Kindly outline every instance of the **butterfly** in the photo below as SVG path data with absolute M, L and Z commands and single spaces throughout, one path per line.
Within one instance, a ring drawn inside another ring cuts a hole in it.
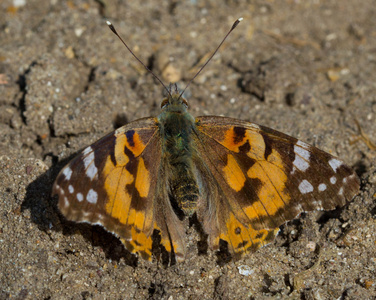
M 60 171 L 53 186 L 53 195 L 58 194 L 58 208 L 68 220 L 100 225 L 117 236 L 130 252 L 137 253 L 144 259 L 152 260 L 153 236 L 158 233 L 162 247 L 179 262 L 186 257 L 184 218 L 196 216 L 208 238 L 208 244 L 212 250 L 218 250 L 221 241 L 226 244 L 229 252 L 235 256 L 253 252 L 272 241 L 277 234 L 281 225 L 304 212 L 315 210 L 331 210 L 343 205 L 354 197 L 359 189 L 359 179 L 352 169 L 339 159 L 317 148 L 285 134 L 263 126 L 233 118 L 214 116 L 193 117 L 188 111 L 188 102 L 173 84 L 169 86 L 167 96 L 161 103 L 161 113 L 156 117 L 139 119 L 117 129 L 83 150 Z

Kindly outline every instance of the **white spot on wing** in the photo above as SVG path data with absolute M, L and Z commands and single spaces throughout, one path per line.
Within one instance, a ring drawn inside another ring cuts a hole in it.
M 83 201 L 83 194 L 81 193 L 77 193 L 76 197 L 79 202 Z
M 339 168 L 342 164 L 342 162 L 340 160 L 333 158 L 330 161 L 329 159 L 329 164 L 335 173 L 336 171 L 337 173 L 338 166 Z
M 64 195 L 65 193 L 63 189 L 58 185 L 56 185 L 56 188 L 61 195 Z
M 316 200 L 318 201 L 313 201 L 312 203 L 318 210 L 322 210 L 322 201 L 320 200 Z
M 70 180 L 72 173 L 72 169 L 69 167 L 65 167 L 62 174 L 64 175 L 66 180 Z
M 330 182 L 333 184 L 335 184 L 337 180 L 335 176 L 333 176 L 330 178 Z
M 313 191 L 313 187 L 307 180 L 303 180 L 299 185 L 299 189 L 302 194 L 306 194 L 311 192 Z
M 97 192 L 92 189 L 90 189 L 86 197 L 86 199 L 89 203 L 96 204 L 98 197 L 98 196 Z
M 290 173 L 292 176 L 294 174 L 296 170 L 295 166 L 293 166 L 293 168 L 291 172 Z
M 342 196 L 343 194 L 343 190 L 344 192 L 343 187 L 341 187 L 338 193 L 338 195 Z
M 97 174 L 98 170 L 94 162 L 94 153 L 91 147 L 89 145 L 83 152 L 84 158 L 83 160 L 86 171 L 86 174 L 92 181 L 94 178 Z
M 298 146 L 296 146 L 299 144 L 300 141 L 299 140 L 297 144 L 297 145 L 295 145 L 294 144 L 295 160 L 293 161 L 293 165 L 298 169 L 303 172 L 307 170 L 309 168 L 309 164 L 310 152 L 307 150 Z
M 327 188 L 326 184 L 322 183 L 320 185 L 319 183 L 318 189 L 320 192 L 325 191 Z
M 86 175 L 92 180 L 94 179 L 97 174 L 98 171 L 94 164 L 94 162 L 91 164 L 90 164 L 86 171 Z
M 72 185 L 69 185 L 68 188 L 70 194 L 72 194 L 74 191 L 74 189 Z
M 86 156 L 91 152 L 92 152 L 92 150 L 91 146 L 89 146 L 83 150 L 83 155 Z

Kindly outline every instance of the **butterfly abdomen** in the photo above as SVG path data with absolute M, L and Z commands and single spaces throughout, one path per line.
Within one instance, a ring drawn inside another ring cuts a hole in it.
M 178 164 L 172 167 L 174 175 L 171 179 L 170 185 L 172 194 L 178 205 L 185 215 L 191 216 L 196 210 L 199 193 L 196 181 L 189 167 L 183 164 Z
M 199 191 L 195 176 L 193 171 L 192 156 L 193 151 L 192 146 L 192 140 L 191 135 L 194 122 L 188 114 L 168 112 L 164 117 L 160 125 L 163 144 L 162 147 L 165 161 L 171 175 L 168 179 L 171 195 L 176 202 L 179 208 L 183 211 L 185 215 L 191 216 L 195 212 L 199 195 Z

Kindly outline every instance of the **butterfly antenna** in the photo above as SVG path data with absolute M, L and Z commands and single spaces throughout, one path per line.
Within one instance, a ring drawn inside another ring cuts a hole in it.
M 188 83 L 182 92 L 180 93 L 179 98 L 181 98 L 185 91 L 189 86 L 201 72 L 211 60 L 218 51 L 224 42 L 230 34 L 238 25 L 243 19 L 244 18 L 238 18 L 234 23 L 229 31 L 225 36 L 221 42 L 213 53 L 206 62 L 199 70 L 194 76 Z
M 168 89 L 158 76 L 153 73 L 153 71 L 148 68 L 134 53 L 128 46 L 120 36 L 117 32 L 115 28 L 111 22 L 107 20 L 106 22 L 109 27 L 114 34 L 120 39 L 123 44 L 127 49 L 133 56 L 148 72 L 152 74 L 157 81 L 162 85 L 167 92 L 170 97 L 172 97 L 170 90 Z

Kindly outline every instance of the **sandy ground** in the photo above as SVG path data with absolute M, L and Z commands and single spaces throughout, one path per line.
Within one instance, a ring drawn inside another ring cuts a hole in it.
M 376 297 L 376 213 L 375 200 L 376 165 L 375 161 L 376 125 L 376 1 L 288 1 L 187 1 L 140 1 L 92 1 L 22 0 L 2 0 L 0 4 L 0 293 L 0 299 L 264 299 L 274 298 L 315 299 L 368 299 Z M 188 81 L 238 17 L 245 18 L 212 62 L 189 88 L 192 115 L 223 115 L 263 124 L 299 138 L 339 157 L 355 169 L 361 179 L 361 191 L 348 205 L 333 212 L 312 212 L 282 226 L 280 234 L 273 243 L 237 261 L 219 263 L 215 253 L 198 250 L 195 229 L 186 227 L 190 240 L 187 260 L 181 264 L 167 267 L 157 261 L 150 263 L 137 258 L 125 250 L 117 239 L 98 226 L 82 225 L 67 222 L 58 212 L 55 199 L 50 196 L 53 181 L 61 167 L 78 151 L 118 126 L 141 117 L 158 115 L 162 88 L 131 56 L 104 23 L 109 18 L 137 55 L 167 82 L 171 80 Z

